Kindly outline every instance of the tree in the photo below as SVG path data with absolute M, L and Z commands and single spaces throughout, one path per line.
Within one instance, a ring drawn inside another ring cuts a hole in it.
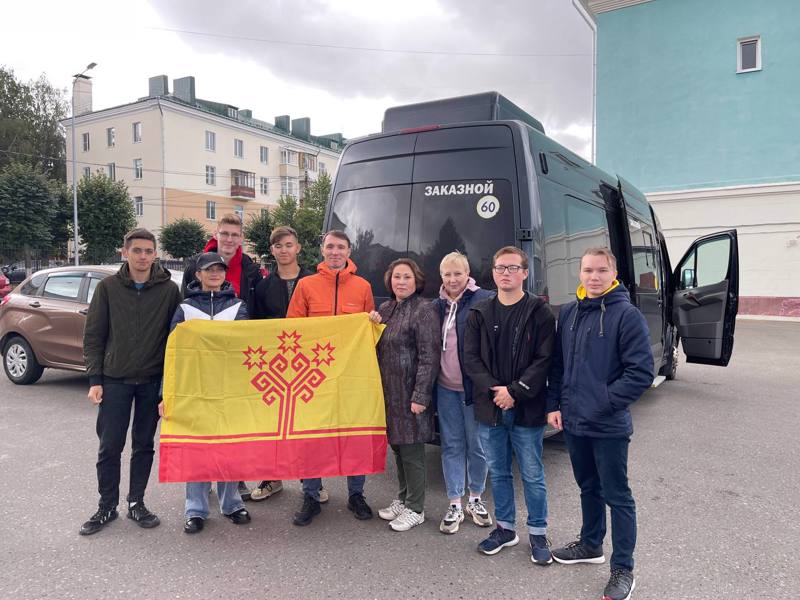
M 63 181 L 66 175 L 64 130 L 60 123 L 68 114 L 68 103 L 66 97 L 66 90 L 54 88 L 43 74 L 36 80 L 25 83 L 18 80 L 11 69 L 0 67 L 0 146 L 5 152 L 0 153 L 0 168 L 14 162 L 23 162 L 35 167 L 39 167 L 47 178 Z
M 193 219 L 181 218 L 169 224 L 162 228 L 159 238 L 161 246 L 167 253 L 176 258 L 184 259 L 200 252 L 204 249 L 208 235 L 202 224 Z
M 11 163 L 0 171 L 0 239 L 3 243 L 20 247 L 25 252 L 26 268 L 30 263 L 31 249 L 48 250 L 53 242 L 52 225 L 56 212 L 56 202 L 51 189 L 50 184 L 40 169 L 21 163 Z
M 65 183 L 59 181 L 51 180 L 50 185 L 55 204 L 55 211 L 54 216 L 51 222 L 51 232 L 52 236 L 51 249 L 51 255 L 58 257 L 65 257 L 69 254 L 68 249 L 68 243 L 72 236 L 73 224 L 73 201 L 71 189 L 67 187 Z
M 272 216 L 268 210 L 264 209 L 258 214 L 250 214 L 248 220 L 243 229 L 243 234 L 245 239 L 252 247 L 259 258 L 269 255 L 270 249 L 270 236 L 273 225 L 273 221 Z
M 87 262 L 94 263 L 108 262 L 114 258 L 117 250 L 122 246 L 124 235 L 136 225 L 133 206 L 128 193 L 127 186 L 121 181 L 113 182 L 104 173 L 99 172 L 87 177 L 83 177 L 78 184 L 79 234 L 84 248 L 82 255 Z
M 322 173 L 316 181 L 306 189 L 302 203 L 295 216 L 295 225 L 302 248 L 300 262 L 311 268 L 321 261 L 320 246 L 320 236 L 322 232 L 326 205 L 331 192 L 331 179 L 327 173 Z

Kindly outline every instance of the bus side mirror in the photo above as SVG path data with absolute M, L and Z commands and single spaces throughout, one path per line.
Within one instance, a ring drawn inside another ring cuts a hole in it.
M 686 268 L 681 271 L 681 289 L 686 289 L 690 288 L 695 287 L 694 280 L 695 273 L 694 269 Z

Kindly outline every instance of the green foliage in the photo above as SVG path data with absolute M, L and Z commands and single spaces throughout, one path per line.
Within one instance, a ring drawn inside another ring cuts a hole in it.
M 270 244 L 269 240 L 273 222 L 272 215 L 266 209 L 257 214 L 250 214 L 243 228 L 243 234 L 244 238 L 252 247 L 259 258 L 270 255 Z
M 73 208 L 73 197 L 70 189 L 62 182 L 51 180 L 50 185 L 55 204 L 55 212 L 50 226 L 52 237 L 51 252 L 54 256 L 65 257 L 69 254 L 67 247 L 72 234 Z
M 331 192 L 331 179 L 327 173 L 323 173 L 313 184 L 306 189 L 302 204 L 295 216 L 295 225 L 302 247 L 300 258 L 301 263 L 312 269 L 321 261 L 320 246 L 320 236 L 322 232 L 326 204 Z
M 67 117 L 68 111 L 68 103 L 66 97 L 66 90 L 59 90 L 53 87 L 43 74 L 38 80 L 26 82 L 18 81 L 12 69 L 0 66 L 0 148 L 6 152 L 0 152 L 0 169 L 13 162 L 23 162 L 41 170 L 46 177 L 60 181 L 65 180 L 65 140 L 64 133 L 59 121 Z
M 206 243 L 208 235 L 203 226 L 198 221 L 191 219 L 181 218 L 169 224 L 162 228 L 159 238 L 161 246 L 167 253 L 176 258 L 184 259 L 202 251 Z
M 0 238 L 4 245 L 20 246 L 30 249 L 48 249 L 53 242 L 52 222 L 56 214 L 56 200 L 47 179 L 39 168 L 21 163 L 11 163 L 0 171 Z
M 121 181 L 113 182 L 105 175 L 99 172 L 87 177 L 83 177 L 78 184 L 79 235 L 84 248 L 82 255 L 85 261 L 91 263 L 101 263 L 110 261 L 115 257 L 117 250 L 121 248 L 125 234 L 136 226 L 133 205 L 128 194 L 127 186 Z

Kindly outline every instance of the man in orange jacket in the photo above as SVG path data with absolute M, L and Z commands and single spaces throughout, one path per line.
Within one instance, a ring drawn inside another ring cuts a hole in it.
M 323 262 L 317 266 L 317 273 L 299 280 L 287 311 L 287 318 L 329 316 L 374 311 L 374 301 L 370 284 L 364 279 L 356 275 L 356 265 L 350 260 L 351 244 L 348 236 L 343 231 L 331 230 L 324 236 L 321 247 Z M 293 524 L 300 526 L 308 525 L 321 512 L 320 501 L 321 478 L 303 479 L 304 502 L 299 512 L 295 513 Z M 365 475 L 347 476 L 349 498 L 347 506 L 358 520 L 372 519 L 372 511 L 366 502 L 363 494 Z

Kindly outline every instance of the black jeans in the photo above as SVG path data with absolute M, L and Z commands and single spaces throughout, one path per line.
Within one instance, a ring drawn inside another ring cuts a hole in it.
M 584 544 L 593 548 L 601 548 L 606 532 L 606 503 L 610 508 L 612 532 L 612 546 L 611 566 L 633 570 L 634 564 L 633 554 L 637 535 L 635 504 L 628 482 L 627 466 L 629 438 L 595 438 L 564 433 L 576 481 L 581 490 L 582 526 L 580 537 Z
M 154 456 L 154 437 L 159 419 L 158 410 L 160 380 L 137 384 L 130 384 L 106 378 L 103 383 L 103 398 L 98 411 L 96 429 L 99 440 L 99 446 L 97 466 L 98 488 L 100 496 L 99 507 L 107 509 L 116 508 L 119 502 L 119 493 L 121 458 L 133 409 L 133 423 L 131 428 L 132 450 L 130 465 L 130 481 L 128 502 L 143 500 L 145 489 L 149 478 Z

